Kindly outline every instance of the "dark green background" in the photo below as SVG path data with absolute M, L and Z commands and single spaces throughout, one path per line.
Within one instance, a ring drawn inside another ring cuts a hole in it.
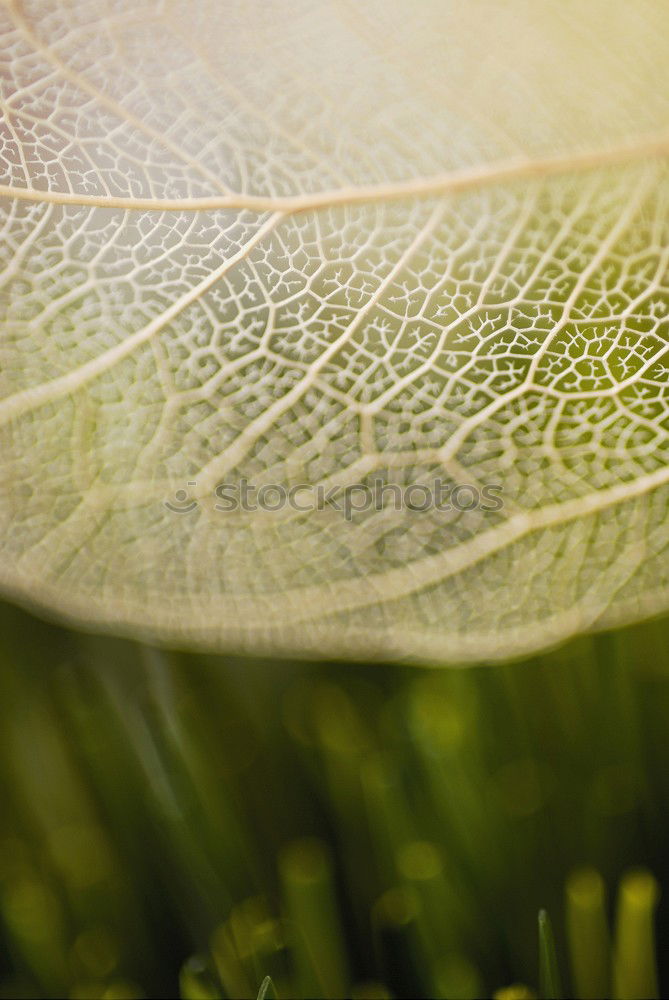
M 326 846 L 332 862 L 344 958 L 338 953 L 336 927 L 326 937 L 347 991 L 355 981 L 385 981 L 394 992 L 486 991 L 520 980 L 538 988 L 537 911 L 546 906 L 553 920 L 563 979 L 569 992 L 570 968 L 564 936 L 564 885 L 575 866 L 594 865 L 605 878 L 612 911 L 618 880 L 627 869 L 646 865 L 662 885 L 669 886 L 669 624 L 664 620 L 576 641 L 522 663 L 452 669 L 221 657 L 160 650 L 109 637 L 78 634 L 3 604 L 0 608 L 0 882 L 3 919 L 0 958 L 3 995 L 169 996 L 176 992 L 181 965 L 194 953 L 223 966 L 231 927 L 261 926 L 239 965 L 254 994 L 264 973 L 272 974 L 281 997 L 309 986 L 292 921 L 296 914 L 290 871 L 321 860 L 317 844 L 293 845 L 298 838 L 315 837 Z M 383 916 L 410 883 L 422 899 L 422 915 L 406 924 Z M 668 939 L 667 908 L 661 899 L 657 914 L 659 941 Z M 328 927 L 328 900 L 317 901 L 313 927 Z M 421 882 L 421 863 L 438 857 L 441 873 Z M 660 948 L 661 980 L 669 984 L 669 968 Z

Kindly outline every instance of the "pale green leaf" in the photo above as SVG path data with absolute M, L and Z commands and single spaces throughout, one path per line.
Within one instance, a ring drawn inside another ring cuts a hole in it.
M 660 0 L 382 2 L 7 0 L 0 5 L 1 107 L 0 584 L 6 594 L 74 620 L 165 641 L 278 653 L 461 661 L 526 653 L 574 633 L 638 618 L 666 608 L 669 589 L 667 482 L 669 283 L 669 7 Z M 378 507 L 345 515 L 330 505 L 320 510 L 217 510 L 216 486 L 302 485 L 301 506 L 321 487 L 367 486 L 378 478 L 395 485 L 499 487 L 502 510 L 395 510 L 389 490 Z

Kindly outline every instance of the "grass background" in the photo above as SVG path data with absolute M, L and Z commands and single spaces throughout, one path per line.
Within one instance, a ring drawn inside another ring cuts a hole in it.
M 0 604 L 0 995 L 93 997 L 256 996 L 264 975 L 273 977 L 267 996 L 492 996 L 495 990 L 519 982 L 539 995 L 585 995 L 593 988 L 630 996 L 655 993 L 652 922 L 660 940 L 667 940 L 669 913 L 656 887 L 669 884 L 669 622 L 664 620 L 576 641 L 523 663 L 448 670 L 377 664 L 306 663 L 194 655 L 66 630 Z M 541 964 L 536 915 L 546 907 L 554 927 L 561 988 Z M 612 983 L 603 911 L 611 929 L 619 973 Z M 659 948 L 660 982 L 669 985 L 669 961 Z M 638 867 L 655 875 L 631 875 Z

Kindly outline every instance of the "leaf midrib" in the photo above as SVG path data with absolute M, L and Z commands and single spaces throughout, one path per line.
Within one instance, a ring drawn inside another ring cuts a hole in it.
M 568 173 L 580 173 L 646 159 L 659 159 L 669 157 L 669 130 L 639 136 L 634 142 L 535 159 L 520 157 L 495 161 L 482 166 L 462 168 L 426 177 L 388 183 L 345 187 L 296 196 L 272 196 L 235 194 L 176 199 L 94 195 L 40 190 L 35 188 L 0 184 L 0 197 L 43 203 L 142 211 L 180 212 L 210 211 L 230 209 L 247 210 L 258 213 L 279 212 L 284 215 L 354 204 L 394 201 L 412 198 L 424 198 L 450 194 L 511 181 L 538 179 Z

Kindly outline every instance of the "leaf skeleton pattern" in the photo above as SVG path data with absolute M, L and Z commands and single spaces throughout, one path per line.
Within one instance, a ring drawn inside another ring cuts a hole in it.
M 669 11 L 661 1 L 535 5 L 523 0 L 478 6 L 426 3 L 410 19 L 399 1 L 230 3 L 114 0 L 5 0 L 0 5 L 0 310 L 0 588 L 10 597 L 78 622 L 161 641 L 247 652 L 461 662 L 525 654 L 570 635 L 665 611 L 668 603 L 669 120 Z M 428 489 L 438 480 L 448 490 L 498 488 L 504 506 L 383 505 L 245 510 L 216 508 L 220 484 L 369 492 L 379 486 Z

